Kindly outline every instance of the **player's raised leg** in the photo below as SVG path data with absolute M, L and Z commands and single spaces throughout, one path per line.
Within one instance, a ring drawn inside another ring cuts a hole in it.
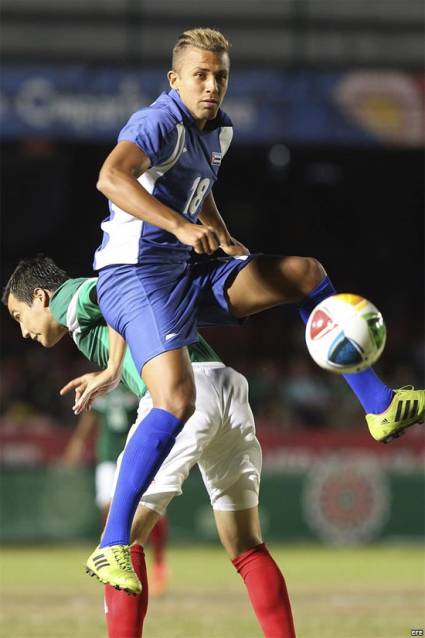
M 301 317 L 306 324 L 314 307 L 323 300 L 337 292 L 323 267 L 316 259 L 308 257 L 283 257 L 258 255 L 245 268 L 239 271 L 229 286 L 227 292 L 231 309 L 236 317 L 244 317 L 284 303 L 297 303 Z M 416 390 L 412 387 L 394 391 L 385 384 L 376 374 L 372 368 L 359 373 L 343 375 L 365 410 L 367 423 L 372 436 L 377 440 L 386 442 L 398 436 L 408 427 L 424 420 L 425 410 L 425 390 Z

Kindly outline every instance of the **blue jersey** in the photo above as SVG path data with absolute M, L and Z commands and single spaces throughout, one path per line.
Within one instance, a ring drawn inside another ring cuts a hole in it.
M 162 93 L 153 104 L 134 113 L 119 134 L 118 141 L 129 141 L 137 145 L 150 159 L 151 166 L 138 180 L 143 187 L 160 201 L 189 220 L 195 223 L 202 208 L 202 204 L 217 178 L 220 164 L 231 142 L 233 134 L 232 123 L 226 114 L 220 111 L 214 120 L 208 122 L 203 130 L 198 130 L 194 119 L 174 89 L 167 93 Z M 102 243 L 95 253 L 94 268 L 98 269 L 117 264 L 184 264 L 188 259 L 191 247 L 182 244 L 174 235 L 135 217 L 109 202 L 110 215 L 101 224 L 104 234 Z

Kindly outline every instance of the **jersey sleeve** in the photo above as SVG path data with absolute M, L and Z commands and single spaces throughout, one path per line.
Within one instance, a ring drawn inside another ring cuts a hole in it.
M 87 282 L 87 278 L 74 278 L 66 280 L 54 293 L 51 298 L 49 304 L 49 308 L 54 318 L 59 323 L 70 328 L 68 318 L 71 305 L 73 309 L 73 300 L 78 290 Z
M 158 166 L 171 156 L 175 148 L 177 141 L 177 130 L 175 124 L 164 111 L 158 109 L 146 108 L 133 114 L 127 123 L 121 131 L 118 138 L 118 142 L 125 141 L 130 141 L 137 145 L 149 158 L 152 166 Z

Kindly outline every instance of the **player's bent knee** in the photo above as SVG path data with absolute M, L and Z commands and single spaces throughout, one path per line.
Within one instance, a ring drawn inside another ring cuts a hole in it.
M 185 422 L 194 414 L 195 410 L 195 400 L 188 402 L 182 404 L 175 408 L 177 413 L 175 415 L 179 418 L 184 422 Z
M 317 286 L 326 276 L 326 271 L 323 265 L 319 260 L 314 257 L 307 257 L 310 263 L 310 267 L 314 277 Z
M 170 387 L 162 387 L 154 393 L 152 391 L 153 406 L 168 411 L 179 419 L 185 422 L 190 418 L 195 411 L 196 393 L 195 385 L 192 378 L 188 377 L 182 381 L 171 385 Z
M 326 272 L 322 264 L 315 258 L 309 256 L 308 260 L 309 264 L 309 270 L 311 285 L 311 289 L 315 288 L 326 276 Z
M 228 511 L 214 510 L 215 519 L 219 537 L 226 551 L 230 557 L 232 559 L 253 548 L 262 543 L 262 539 L 261 528 L 258 511 L 258 507 L 254 506 L 243 510 Z
M 251 536 L 245 536 L 229 538 L 222 538 L 222 544 L 229 556 L 232 560 L 235 558 L 259 545 L 263 542 L 260 536 L 253 535 Z
M 326 276 L 326 272 L 322 264 L 315 257 L 286 257 L 282 263 L 285 274 L 293 281 L 297 281 L 301 292 L 306 295 L 317 286 Z
M 192 416 L 195 411 L 196 392 L 195 387 L 188 384 L 179 392 L 174 393 L 171 399 L 172 403 L 170 411 L 178 418 L 185 422 Z
M 185 422 L 192 416 L 195 411 L 195 397 L 178 397 L 173 397 L 163 398 L 154 404 L 154 406 L 165 410 L 169 412 L 182 421 Z

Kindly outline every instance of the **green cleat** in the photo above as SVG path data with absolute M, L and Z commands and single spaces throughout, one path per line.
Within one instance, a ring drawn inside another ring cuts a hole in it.
M 387 443 L 402 435 L 407 428 L 417 423 L 423 423 L 425 418 L 425 390 L 416 390 L 411 386 L 406 386 L 395 391 L 394 397 L 387 410 L 380 414 L 367 414 L 366 419 L 371 435 L 376 440 L 382 442 Z
M 88 559 L 86 565 L 86 571 L 89 575 L 97 577 L 100 582 L 110 585 L 116 589 L 125 591 L 129 594 L 136 595 L 140 594 L 142 590 L 142 586 L 139 579 L 132 566 L 131 560 L 130 549 L 129 545 L 115 545 L 101 548 L 98 546 Z

